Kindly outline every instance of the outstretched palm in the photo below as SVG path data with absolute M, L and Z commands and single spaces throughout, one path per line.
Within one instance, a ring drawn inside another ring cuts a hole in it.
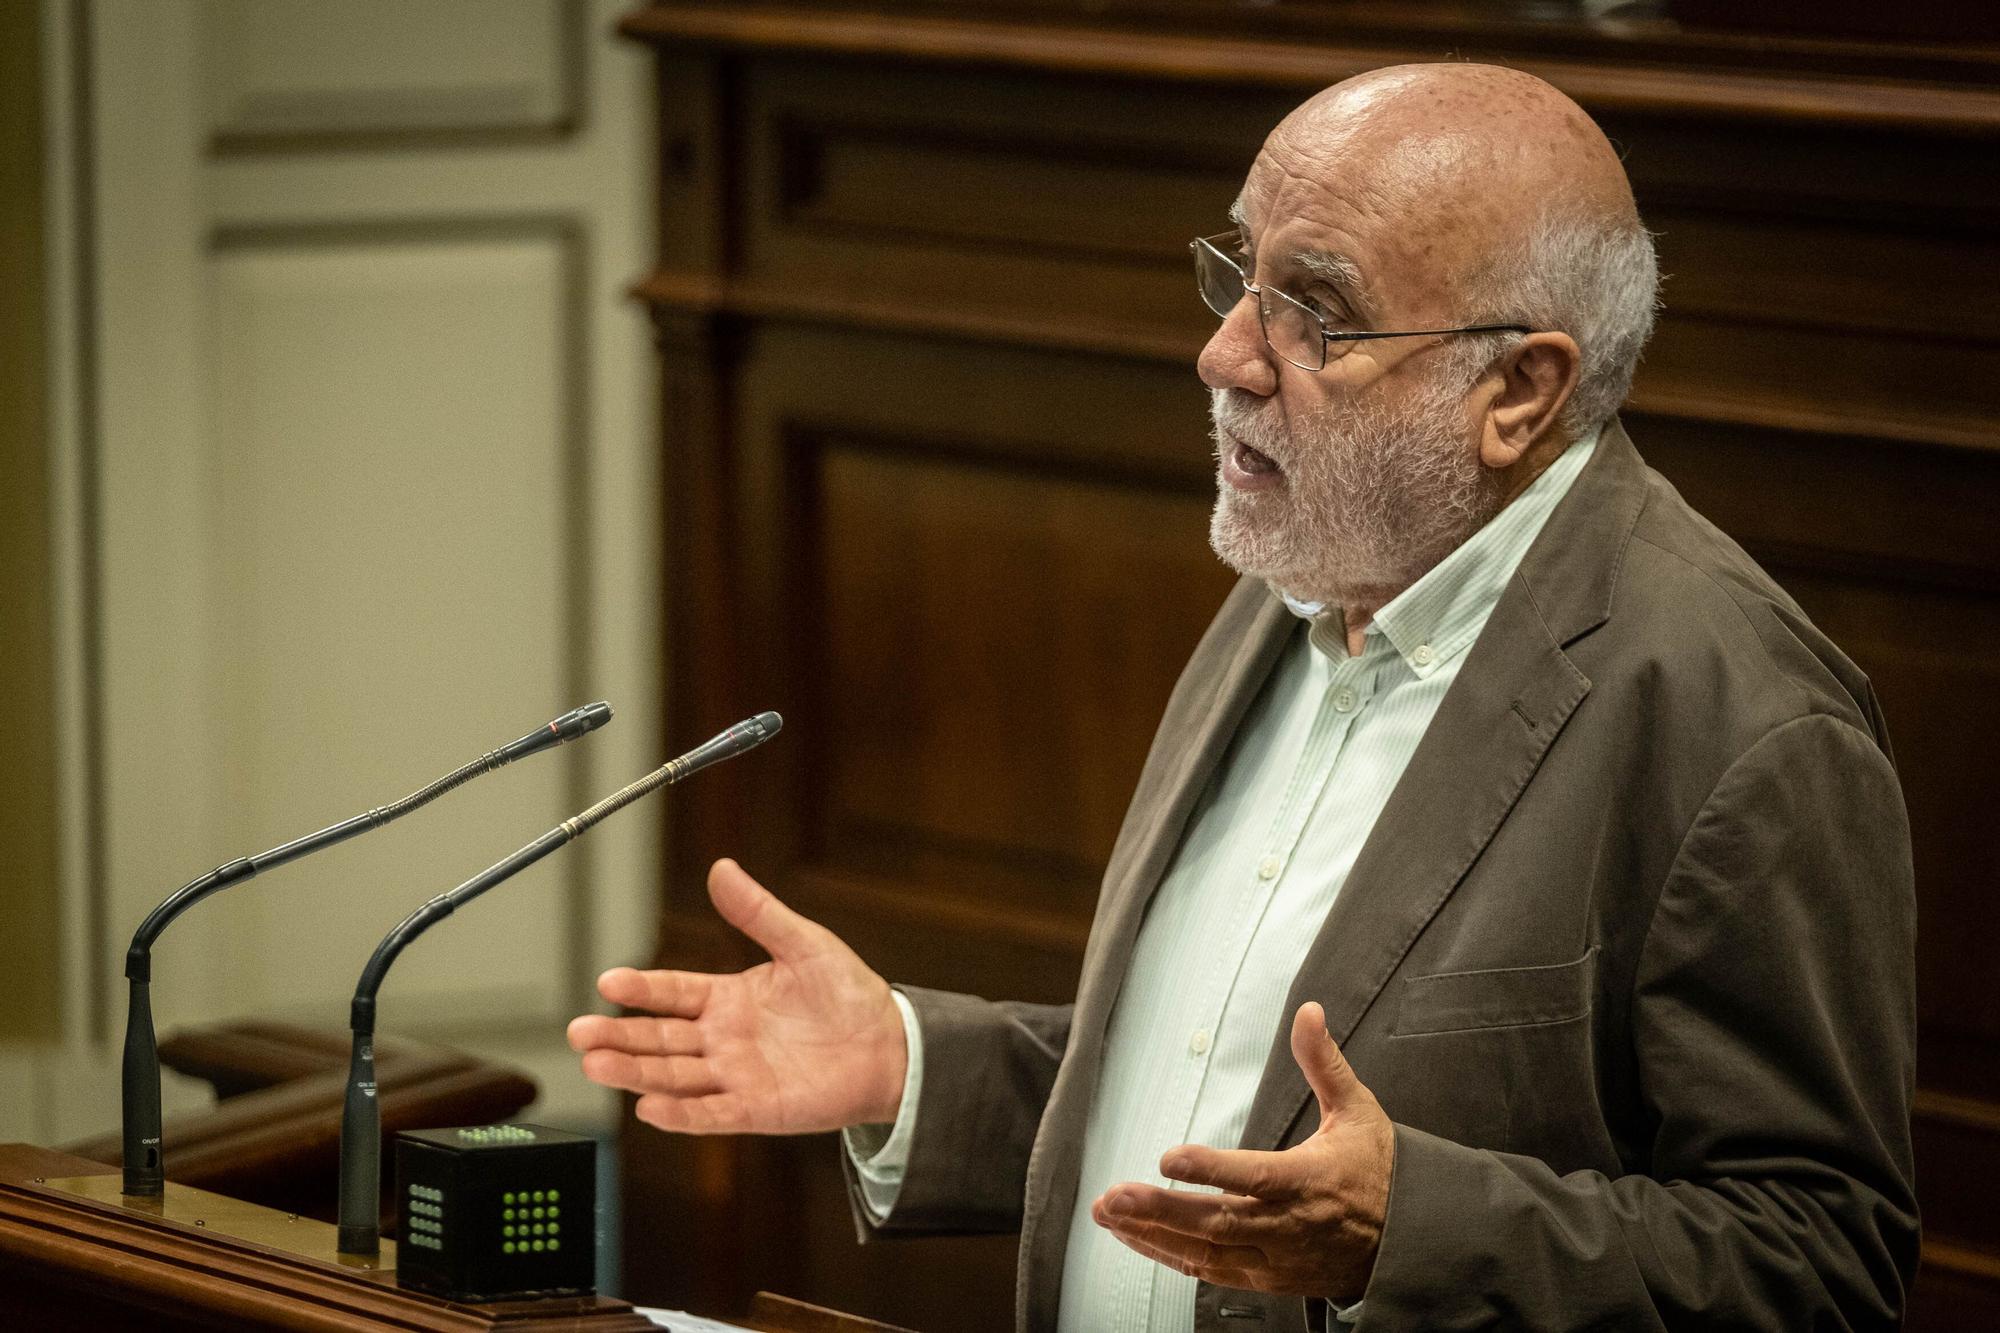
M 636 1092 L 638 1118 L 661 1129 L 690 1133 L 806 1133 L 892 1119 L 899 1103 L 907 1058 L 901 1019 L 886 983 L 834 934 L 783 905 L 732 861 L 722 860 L 709 873 L 709 895 L 722 916 L 771 954 L 771 961 L 732 975 L 615 968 L 600 976 L 597 988 L 608 1002 L 650 1013 L 632 1018 L 586 1015 L 571 1022 L 567 1039 L 582 1056 L 583 1073 L 600 1084 Z

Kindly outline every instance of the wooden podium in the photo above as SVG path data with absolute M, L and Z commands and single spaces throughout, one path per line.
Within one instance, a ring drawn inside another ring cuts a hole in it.
M 655 1325 L 624 1301 L 605 1297 L 463 1304 L 403 1289 L 394 1281 L 392 1245 L 385 1244 L 380 1264 L 368 1266 L 336 1256 L 332 1225 L 171 1183 L 164 1204 L 148 1210 L 121 1202 L 117 1169 L 56 1150 L 13 1144 L 0 1146 L 0 1327 L 38 1333 L 281 1329 L 304 1333 L 363 1330 L 451 1333 L 497 1330 L 518 1333 L 653 1333 Z M 889 1327 L 760 1293 L 749 1324 L 772 1333 L 879 1333 Z

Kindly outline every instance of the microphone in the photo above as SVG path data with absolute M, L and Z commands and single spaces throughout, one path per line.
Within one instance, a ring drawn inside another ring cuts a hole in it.
M 740 723 L 567 820 L 469 880 L 423 904 L 383 938 L 362 971 L 351 1004 L 352 1037 L 349 1080 L 343 1109 L 339 1175 L 338 1250 L 343 1255 L 373 1256 L 379 1252 L 381 1128 L 373 1040 L 377 992 L 396 957 L 422 933 L 466 903 L 532 865 L 618 811 L 650 793 L 763 743 L 783 727 L 779 713 L 767 711 Z
M 164 1192 L 165 1175 L 161 1134 L 160 1065 L 150 1003 L 151 947 L 173 919 L 202 899 L 257 875 L 398 819 L 480 775 L 585 734 L 607 724 L 613 713 L 607 702 L 597 702 L 570 711 L 541 728 L 484 755 L 406 797 L 253 856 L 227 862 L 189 882 L 158 905 L 139 925 L 128 948 L 124 972 L 130 983 L 122 1075 L 123 1194 L 159 1198 Z

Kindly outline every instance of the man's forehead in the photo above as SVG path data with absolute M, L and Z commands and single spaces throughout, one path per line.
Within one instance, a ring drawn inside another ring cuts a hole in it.
M 1315 178 L 1275 163 L 1268 153 L 1261 153 L 1229 211 L 1229 217 L 1261 251 L 1274 240 L 1287 248 L 1329 250 L 1349 253 L 1366 248 L 1366 233 L 1372 220 L 1369 210 L 1336 180 Z

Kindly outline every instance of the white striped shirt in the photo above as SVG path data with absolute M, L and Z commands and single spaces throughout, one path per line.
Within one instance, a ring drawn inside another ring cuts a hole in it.
M 1068 1333 L 1182 1333 L 1193 1328 L 1195 1280 L 1130 1251 L 1090 1219 L 1090 1205 L 1106 1188 L 1126 1180 L 1173 1187 L 1156 1170 L 1162 1153 L 1180 1143 L 1237 1146 L 1276 1031 L 1289 1025 L 1284 1003 L 1295 974 L 1379 815 L 1510 577 L 1595 447 L 1595 433 L 1576 443 L 1491 521 L 1374 616 L 1359 656 L 1348 655 L 1339 615 L 1319 616 L 1300 628 L 1255 702 L 1191 818 L 1176 856 L 1149 906 L 1108 1029 L 1100 1081 L 1091 1105 L 1063 1276 L 1060 1327 Z M 920 1032 L 899 994 L 913 1057 L 902 1109 L 889 1137 L 850 1132 L 849 1141 L 870 1211 L 886 1217 L 901 1183 L 922 1075 Z

